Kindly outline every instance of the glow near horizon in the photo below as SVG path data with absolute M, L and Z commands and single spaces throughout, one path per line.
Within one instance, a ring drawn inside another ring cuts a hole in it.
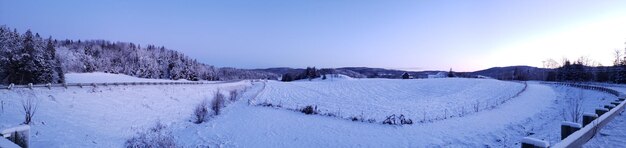
M 527 63 L 524 61 L 536 61 L 532 64 L 528 63 L 529 66 L 543 67 L 541 61 L 545 60 L 549 58 L 553 59 L 560 63 L 563 58 L 574 60 L 584 56 L 604 66 L 612 66 L 614 58 L 614 50 L 618 50 L 623 53 L 626 45 L 626 17 L 621 16 L 575 26 L 569 29 L 535 38 L 519 43 L 499 48 L 485 57 L 485 61 L 498 61 L 498 66 L 506 66 L 515 65 L 521 63 Z
M 552 1 L 424 1 L 395 1 L 391 2 L 377 1 L 297 1 L 279 0 L 257 1 L 236 0 L 230 1 L 190 1 L 182 2 L 160 1 L 11 1 L 0 0 L 0 24 L 5 24 L 22 32 L 29 28 L 45 37 L 50 35 L 57 39 L 98 39 L 160 45 L 182 52 L 206 64 L 244 68 L 291 67 L 301 68 L 306 66 L 329 67 L 359 66 L 416 70 L 438 70 L 473 71 L 498 66 L 526 65 L 542 67 L 541 61 L 551 58 L 559 61 L 564 57 L 571 59 L 586 56 L 604 65 L 611 65 L 615 48 L 623 51 L 626 38 L 626 1 L 586 1 L 582 0 Z

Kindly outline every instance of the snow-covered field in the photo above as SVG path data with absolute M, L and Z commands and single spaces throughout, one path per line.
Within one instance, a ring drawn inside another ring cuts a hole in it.
M 139 78 L 126 75 L 122 74 L 115 74 L 98 72 L 94 72 L 92 73 L 71 73 L 65 74 L 66 78 L 66 83 L 100 83 L 123 82 L 188 82 L 188 80 L 173 80 L 157 79 L 153 79 Z
M 256 103 L 270 103 L 293 109 L 298 109 L 308 105 L 317 106 L 322 113 L 331 113 L 341 116 L 364 116 L 363 118 L 381 121 L 387 116 L 394 114 L 401 114 L 418 121 L 429 121 L 461 116 L 494 107 L 511 98 L 524 89 L 524 84 L 520 83 L 500 81 L 491 79 L 473 79 L 452 78 L 446 79 L 391 80 L 387 79 L 337 79 L 333 81 L 302 81 L 286 83 L 275 81 L 268 82 L 266 88 L 256 99 Z
M 234 89 L 243 89 L 251 84 L 247 81 L 233 83 L 198 85 L 119 86 L 86 87 L 82 88 L 76 87 L 47 89 L 47 88 L 0 90 L 0 99 L 2 103 L 2 111 L 0 111 L 0 129 L 17 125 L 24 121 L 23 111 L 21 109 L 21 101 L 27 98 L 36 98 L 38 107 L 33 120 L 31 135 L 33 147 L 122 147 L 125 140 L 158 121 L 169 124 L 191 120 L 194 107 L 205 99 L 210 99 L 217 90 L 221 89 L 222 93 L 228 95 L 228 91 Z M 83 77 L 71 74 L 67 76 L 69 82 L 89 82 L 91 77 Z M 116 81 L 118 76 L 110 75 L 111 79 L 103 79 L 107 82 Z M 102 80 L 98 76 L 93 79 Z M 143 80 L 134 78 L 139 81 Z M 133 79 L 125 79 L 133 81 Z
M 252 83 L 248 81 L 203 85 L 182 85 L 114 86 L 55 88 L 0 90 L 2 109 L 0 113 L 0 129 L 16 125 L 24 121 L 20 101 L 26 98 L 36 98 L 39 105 L 32 124 L 31 139 L 33 147 L 123 147 L 125 141 L 159 122 L 167 125 L 179 146 L 184 147 L 408 147 L 519 147 L 519 142 L 523 137 L 530 136 L 555 143 L 559 141 L 560 124 L 564 119 L 563 110 L 570 99 L 580 97 L 584 98 L 583 110 L 588 112 L 602 104 L 612 101 L 615 97 L 605 93 L 560 86 L 546 85 L 528 81 L 527 88 L 518 97 L 511 98 L 525 86 L 521 83 L 482 79 L 440 79 L 418 80 L 358 79 L 334 79 L 330 80 L 298 81 L 286 83 L 273 81 Z M 490 109 L 485 109 L 459 117 L 410 125 L 396 126 L 379 124 L 383 118 L 390 114 L 404 114 L 418 122 L 424 113 L 442 116 L 442 109 L 454 110 L 465 106 L 470 112 L 474 101 L 488 102 L 502 98 L 511 99 Z M 205 123 L 197 124 L 191 122 L 194 107 L 205 99 L 210 99 L 218 88 L 226 95 L 228 90 L 246 90 L 239 101 L 229 103 L 220 115 L 212 118 Z M 253 103 L 269 102 L 287 107 L 297 108 L 306 105 L 316 105 L 324 111 L 340 113 L 345 116 L 361 115 L 376 119 L 377 123 L 354 122 L 342 119 L 317 115 L 309 115 L 289 110 L 249 105 Z M 605 134 L 591 141 L 592 146 L 606 147 L 624 145 L 622 127 L 623 120 L 622 115 L 603 130 Z M 118 76 L 105 74 L 100 78 L 86 76 L 78 79 L 82 74 L 67 75 L 70 82 L 92 82 L 91 78 L 107 82 L 116 81 Z M 136 81 L 131 77 L 126 81 Z

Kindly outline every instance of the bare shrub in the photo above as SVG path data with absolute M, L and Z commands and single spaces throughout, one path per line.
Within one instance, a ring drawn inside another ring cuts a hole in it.
M 25 119 L 24 124 L 30 124 L 35 113 L 37 109 L 37 105 L 35 98 L 31 97 L 29 97 L 29 98 L 21 100 L 21 104 L 25 115 Z
M 480 103 L 477 99 L 476 102 L 472 105 L 475 112 L 478 112 L 480 109 Z
M 203 122 L 207 119 L 209 115 L 208 110 L 208 104 L 206 99 L 196 106 L 196 107 L 194 111 L 195 119 L 194 123 L 199 124 Z
M 387 117 L 382 123 L 384 124 L 395 125 L 402 125 L 409 124 L 407 125 L 413 124 L 413 121 L 411 119 L 405 118 L 405 116 L 401 114 L 399 115 L 401 116 L 396 116 L 395 114 L 391 114 L 393 115 Z
M 239 92 L 235 89 L 236 90 L 231 90 L 230 93 L 229 100 L 232 102 L 237 101 L 237 100 L 239 96 Z
M 151 128 L 146 131 L 138 133 L 138 135 L 129 139 L 125 142 L 125 147 L 130 148 L 172 148 L 177 147 L 177 145 L 173 135 L 171 131 L 166 126 L 159 122 L 157 122 L 155 126 Z
M 218 90 L 215 94 L 213 99 L 211 103 L 211 108 L 214 112 L 214 115 L 219 115 L 221 110 L 224 106 L 224 102 L 225 102 L 224 98 L 225 98 L 223 94 Z
M 307 115 L 314 114 L 318 114 L 317 107 L 318 106 L 313 107 L 312 105 L 309 105 L 307 106 L 302 109 L 301 108 L 301 112 L 307 114 Z
M 579 90 L 581 91 L 576 96 L 569 98 L 568 99 L 563 110 L 563 113 L 562 113 L 564 117 L 567 121 L 576 122 L 576 123 L 580 121 L 582 117 L 583 111 L 582 107 L 583 101 L 583 97 L 584 95 L 583 90 Z

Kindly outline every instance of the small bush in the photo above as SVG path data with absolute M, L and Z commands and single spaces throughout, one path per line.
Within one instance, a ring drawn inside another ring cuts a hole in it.
M 259 106 L 268 107 L 273 107 L 275 106 L 271 103 L 265 102 L 258 104 Z
M 215 94 L 215 95 L 212 102 L 211 103 L 211 108 L 214 112 L 214 115 L 219 115 L 222 108 L 223 108 L 225 100 L 224 99 L 224 95 L 218 90 Z
M 208 117 L 209 116 L 208 111 L 207 101 L 205 100 L 196 106 L 196 107 L 194 111 L 195 119 L 194 123 L 199 124 L 205 121 Z
M 36 103 L 34 98 L 28 98 L 21 101 L 21 103 L 25 115 L 25 119 L 24 124 L 30 124 L 35 113 L 37 109 L 37 103 Z
M 229 100 L 232 102 L 236 101 L 238 99 L 239 93 L 237 90 L 231 90 L 230 93 Z
M 389 116 L 382 122 L 383 124 L 396 125 L 403 125 L 407 124 L 409 125 L 413 124 L 413 121 L 411 119 L 405 118 L 405 116 L 401 114 L 399 115 L 401 116 L 397 116 L 394 114 L 390 116 Z
M 307 114 L 307 115 L 314 114 L 318 114 L 317 107 L 317 106 L 314 107 L 310 105 L 307 106 L 302 109 L 301 108 L 301 112 Z
M 159 122 L 157 122 L 156 126 L 151 128 L 147 131 L 139 133 L 138 134 L 138 135 L 129 139 L 125 142 L 125 147 L 130 148 L 172 148 L 177 147 L 177 145 L 171 131 L 168 130 L 167 127 Z

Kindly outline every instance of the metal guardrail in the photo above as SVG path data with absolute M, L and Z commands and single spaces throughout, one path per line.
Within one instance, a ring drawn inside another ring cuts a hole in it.
M 86 87 L 109 86 L 124 86 L 147 85 L 191 85 L 214 84 L 219 84 L 236 82 L 241 81 L 245 81 L 243 80 L 232 80 L 230 81 L 226 81 L 204 82 L 200 81 L 196 82 L 121 82 L 99 83 L 71 83 L 51 84 L 52 83 L 45 84 L 34 84 L 30 83 L 26 85 L 16 85 L 12 84 L 5 86 L 4 85 L 0 85 L 0 89 L 8 89 L 31 88 L 29 89 L 38 88 L 48 88 L 50 89 L 54 87 L 62 87 L 66 88 L 71 87 Z
M 575 87 L 584 89 L 600 91 L 612 94 L 613 95 L 619 97 L 620 93 L 620 92 L 615 90 L 603 87 L 597 86 L 588 85 L 582 84 L 573 83 L 555 82 L 541 82 L 541 84 L 550 84 L 567 86 L 571 87 Z
M 590 140 L 606 125 L 622 112 L 623 112 L 626 105 L 626 95 L 618 91 L 612 89 L 596 86 L 592 86 L 588 85 L 571 83 L 553 82 L 542 82 L 542 84 L 548 84 L 561 85 L 580 88 L 584 89 L 600 91 L 608 93 L 617 96 L 619 100 L 612 103 L 618 104 L 612 107 L 607 108 L 608 112 L 599 114 L 599 116 L 588 124 L 570 134 L 566 134 L 566 136 L 562 137 L 562 141 L 553 145 L 552 147 L 558 148 L 581 147 Z M 544 141 L 528 137 L 524 139 L 529 142 L 522 141 L 522 147 L 548 147 L 550 144 L 544 145 L 536 145 L 536 143 L 541 143 L 546 141 Z

